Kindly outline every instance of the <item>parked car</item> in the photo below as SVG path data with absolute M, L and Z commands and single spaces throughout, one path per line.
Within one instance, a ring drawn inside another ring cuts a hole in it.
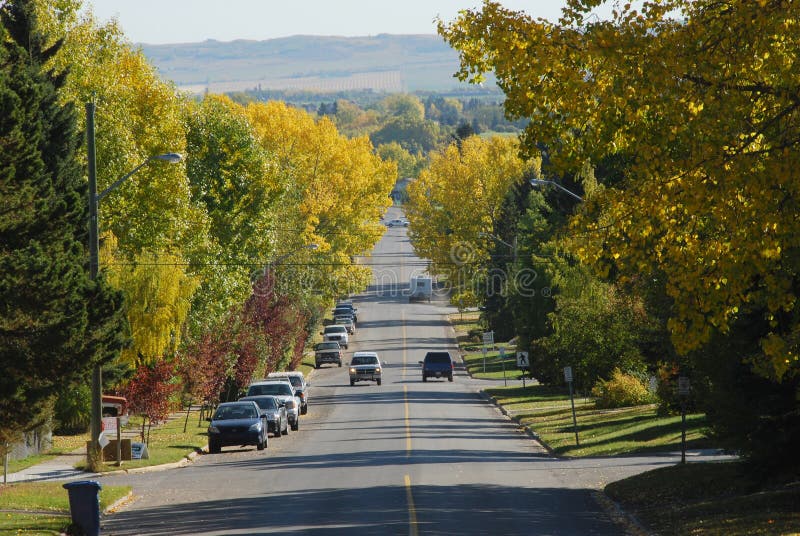
M 354 316 L 354 319 L 357 323 L 357 313 L 358 309 L 356 308 L 351 300 L 340 300 L 335 304 L 334 310 L 342 309 L 347 310 Z
M 340 343 L 332 340 L 327 342 L 322 342 L 315 345 L 315 368 L 319 369 L 323 363 L 336 363 L 340 367 L 342 366 L 343 358 L 343 354 Z
M 451 383 L 453 379 L 454 364 L 449 353 L 445 351 L 432 351 L 426 353 L 424 360 L 419 362 L 422 366 L 422 381 L 426 382 L 428 377 L 444 378 L 445 376 Z
M 410 223 L 406 220 L 400 219 L 393 219 L 386 222 L 386 226 L 391 228 L 392 227 L 408 227 Z
M 336 324 L 345 326 L 347 330 L 349 335 L 354 335 L 355 331 L 355 323 L 352 316 L 348 315 L 346 316 L 336 316 L 334 320 Z
M 352 304 L 346 305 L 339 304 L 334 308 L 332 312 L 334 317 L 339 316 L 351 316 L 356 324 L 358 320 L 357 315 L 357 309 L 352 306 Z
M 290 382 L 285 380 L 276 379 L 254 382 L 248 387 L 247 396 L 266 395 L 272 395 L 277 397 L 285 403 L 288 420 L 291 430 L 295 431 L 299 430 L 300 400 Z
M 287 414 L 285 404 L 276 397 L 271 395 L 261 395 L 257 396 L 246 396 L 239 399 L 239 401 L 252 401 L 257 404 L 262 415 L 266 418 L 268 432 L 273 434 L 274 437 L 280 437 L 288 434 L 289 427 Z
M 283 372 L 272 372 L 268 374 L 268 379 L 288 378 L 295 390 L 296 395 L 300 398 L 300 412 L 303 416 L 307 413 L 309 396 L 308 389 L 310 385 L 306 381 L 302 372 L 300 371 L 285 371 Z
M 222 447 L 238 445 L 255 445 L 258 450 L 262 450 L 268 445 L 266 420 L 261 413 L 257 404 L 253 401 L 220 403 L 212 417 L 208 429 L 209 453 L 219 453 Z
M 352 357 L 349 370 L 350 385 L 353 386 L 358 381 L 375 381 L 377 385 L 381 385 L 382 377 L 382 367 L 377 353 L 373 352 L 355 352 Z
M 338 324 L 334 324 L 325 327 L 323 332 L 319 333 L 323 336 L 323 341 L 334 341 L 339 343 L 343 348 L 347 349 L 349 345 L 349 337 L 347 329 L 345 326 Z

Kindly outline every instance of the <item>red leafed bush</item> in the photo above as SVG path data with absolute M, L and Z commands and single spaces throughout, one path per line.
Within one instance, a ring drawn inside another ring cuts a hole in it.
M 178 372 L 182 378 L 186 392 L 199 401 L 216 402 L 224 386 L 232 357 L 232 353 L 229 334 L 225 328 L 220 330 L 210 330 L 205 333 L 186 348 L 180 358 Z
M 161 361 L 152 365 L 140 366 L 132 379 L 123 391 L 123 395 L 127 398 L 130 410 L 132 413 L 146 416 L 153 424 L 165 421 L 171 410 L 169 402 L 170 397 L 180 389 L 180 385 L 174 379 L 174 365 L 166 361 Z

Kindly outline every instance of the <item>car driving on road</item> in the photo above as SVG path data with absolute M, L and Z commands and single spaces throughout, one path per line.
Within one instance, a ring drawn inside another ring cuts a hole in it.
M 422 381 L 426 382 L 428 377 L 443 378 L 447 378 L 451 383 L 453 380 L 453 374 L 454 366 L 449 352 L 443 351 L 431 351 L 426 353 L 424 360 L 419 362 L 422 366 Z
M 382 367 L 377 353 L 373 352 L 355 352 L 352 357 L 349 370 L 350 385 L 352 386 L 359 381 L 375 381 L 377 385 L 381 385 L 382 377 Z
M 223 446 L 255 445 L 258 450 L 263 450 L 267 445 L 267 425 L 266 420 L 262 415 L 257 404 L 251 401 L 221 403 L 213 414 L 208 430 L 208 447 L 210 453 L 219 453 Z

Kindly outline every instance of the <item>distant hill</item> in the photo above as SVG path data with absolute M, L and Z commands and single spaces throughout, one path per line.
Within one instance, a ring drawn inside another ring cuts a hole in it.
M 380 35 L 367 37 L 296 36 L 262 41 L 240 40 L 229 42 L 210 40 L 199 43 L 160 45 L 140 44 L 143 52 L 165 78 L 173 81 L 182 89 L 198 93 L 207 91 L 218 93 L 250 89 L 303 90 L 327 92 L 370 89 L 387 92 L 450 91 L 467 86 L 452 76 L 459 68 L 458 54 L 437 35 Z

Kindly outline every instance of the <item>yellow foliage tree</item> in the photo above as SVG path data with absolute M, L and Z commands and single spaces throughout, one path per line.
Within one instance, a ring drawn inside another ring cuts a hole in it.
M 716 332 L 726 333 L 743 312 L 763 314 L 769 327 L 762 340 L 763 355 L 752 363 L 763 376 L 777 379 L 800 373 L 800 324 L 797 310 L 800 264 L 800 223 L 797 218 L 800 196 L 800 77 L 795 63 L 800 51 L 800 4 L 778 0 L 717 2 L 709 0 L 662 0 L 644 3 L 640 12 L 630 5 L 616 6 L 613 20 L 603 21 L 588 17 L 597 0 L 569 0 L 560 21 L 553 23 L 504 9 L 499 3 L 486 1 L 481 11 L 464 11 L 452 24 L 440 24 L 440 32 L 462 55 L 461 79 L 480 79 L 482 73 L 493 70 L 508 97 L 506 108 L 510 115 L 532 119 L 521 141 L 529 153 L 545 142 L 555 169 L 576 169 L 585 159 L 597 163 L 613 155 L 627 160 L 625 181 L 591 195 L 585 211 L 574 219 L 572 249 L 585 261 L 607 274 L 611 266 L 623 273 L 661 272 L 667 277 L 667 291 L 674 303 L 669 324 L 676 349 L 684 353 L 704 346 Z
M 519 145 L 515 139 L 500 137 L 485 139 L 471 135 L 459 145 L 452 144 L 441 151 L 430 154 L 430 166 L 421 172 L 419 178 L 408 186 L 409 201 L 406 210 L 410 225 L 411 240 L 417 255 L 431 261 L 430 272 L 447 278 L 453 288 L 458 289 L 456 297 L 472 304 L 477 298 L 476 288 L 471 288 L 475 279 L 485 268 L 492 245 L 493 222 L 509 189 L 523 180 L 524 176 L 538 161 L 527 163 L 518 157 Z
M 383 229 L 378 220 L 390 203 L 389 197 L 396 175 L 396 165 L 392 162 L 385 162 L 375 155 L 367 137 L 349 139 L 339 134 L 334 124 L 326 116 L 317 120 L 303 111 L 273 100 L 273 102 L 249 104 L 247 111 L 255 135 L 262 147 L 273 156 L 276 163 L 271 171 L 276 181 L 285 186 L 276 219 L 282 223 L 273 228 L 273 251 L 280 256 L 296 250 L 304 245 L 317 244 L 319 252 L 316 273 L 308 275 L 323 285 L 317 289 L 331 296 L 357 291 L 364 287 L 371 277 L 369 269 L 354 262 L 352 257 L 367 254 L 382 235 Z M 302 259 L 295 262 L 293 257 L 286 260 L 287 264 L 302 264 Z

